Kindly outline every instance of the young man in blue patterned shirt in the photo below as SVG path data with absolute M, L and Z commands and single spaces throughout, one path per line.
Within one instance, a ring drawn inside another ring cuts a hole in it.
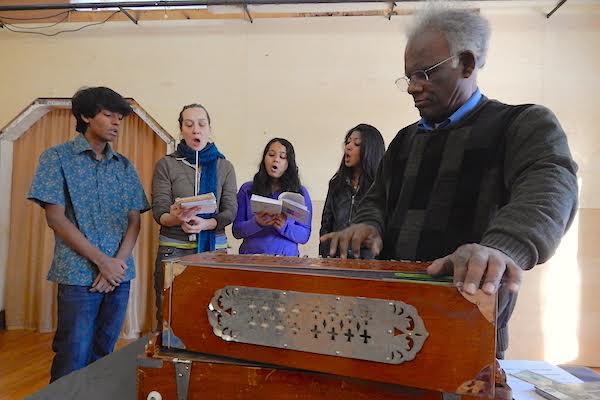
M 140 213 L 148 211 L 149 205 L 135 168 L 128 159 L 113 150 L 109 143 L 117 138 L 122 119 L 133 111 L 123 97 L 109 88 L 94 87 L 77 91 L 72 100 L 72 111 L 77 121 L 76 130 L 80 133 L 72 140 L 46 150 L 41 156 L 28 197 L 44 208 L 47 222 L 55 235 L 55 252 L 47 280 L 58 283 L 58 322 L 53 344 L 55 355 L 51 370 L 51 382 L 112 352 L 120 331 L 128 303 L 130 280 L 136 276 L 132 253 L 140 228 Z

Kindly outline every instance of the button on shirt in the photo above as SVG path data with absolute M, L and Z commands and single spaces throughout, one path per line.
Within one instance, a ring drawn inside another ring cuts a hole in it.
M 127 158 L 117 153 L 107 144 L 103 160 L 96 160 L 94 152 L 84 136 L 80 134 L 72 140 L 47 150 L 42 154 L 27 198 L 34 201 L 43 207 L 48 204 L 65 206 L 65 215 L 91 243 L 106 255 L 114 257 L 117 253 L 128 226 L 128 212 L 133 211 L 146 212 L 150 207 L 135 168 Z M 48 276 L 48 280 L 62 284 L 91 286 L 98 273 L 98 268 L 86 258 L 80 255 L 72 249 L 59 237 L 55 235 L 55 248 L 53 260 Z M 132 280 L 135 276 L 134 258 L 130 255 L 126 260 L 127 268 L 124 281 Z

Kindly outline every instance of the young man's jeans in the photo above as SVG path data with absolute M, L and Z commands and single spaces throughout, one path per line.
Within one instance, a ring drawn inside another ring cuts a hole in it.
M 92 293 L 89 286 L 79 286 L 59 284 L 57 297 L 58 307 L 58 320 L 57 329 L 52 346 L 55 353 L 51 369 L 51 382 L 74 371 L 82 368 L 100 358 L 112 352 L 120 333 L 126 310 L 129 296 L 130 282 L 123 282 L 114 291 L 106 294 L 102 293 Z

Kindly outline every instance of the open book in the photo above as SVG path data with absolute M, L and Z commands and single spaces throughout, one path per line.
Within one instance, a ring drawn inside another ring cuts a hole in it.
M 305 204 L 305 199 L 301 194 L 292 192 L 283 192 L 278 197 L 278 199 L 274 199 L 254 194 L 250 197 L 252 213 L 265 212 L 272 214 L 277 214 L 282 213 L 295 220 L 304 224 L 308 223 L 309 213 L 308 209 Z
M 175 203 L 180 205 L 183 208 L 189 208 L 193 207 L 200 206 L 199 214 L 211 214 L 216 211 L 217 207 L 216 198 L 213 192 L 205 194 L 181 198 L 176 198 Z

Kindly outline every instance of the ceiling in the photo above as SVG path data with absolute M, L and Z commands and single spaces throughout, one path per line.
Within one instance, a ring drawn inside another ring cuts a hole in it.
M 303 18 L 363 16 L 378 16 L 386 18 L 412 13 L 425 2 L 418 0 L 391 1 L 357 0 L 234 0 L 174 1 L 144 1 L 126 0 L 96 1 L 90 4 L 74 4 L 67 0 L 0 0 L 0 28 L 23 27 L 32 24 L 65 23 L 82 22 L 87 23 L 121 21 L 130 21 L 136 24 L 142 21 L 162 21 L 208 19 L 242 19 L 252 22 L 256 19 L 265 18 Z M 503 8 L 528 7 L 543 8 L 543 12 L 549 17 L 568 0 L 464 0 L 454 2 L 468 8 L 491 7 Z M 599 4 L 594 0 L 569 0 L 569 5 Z M 195 8 L 175 9 L 173 6 L 199 6 Z M 146 8 L 153 5 L 153 9 Z

